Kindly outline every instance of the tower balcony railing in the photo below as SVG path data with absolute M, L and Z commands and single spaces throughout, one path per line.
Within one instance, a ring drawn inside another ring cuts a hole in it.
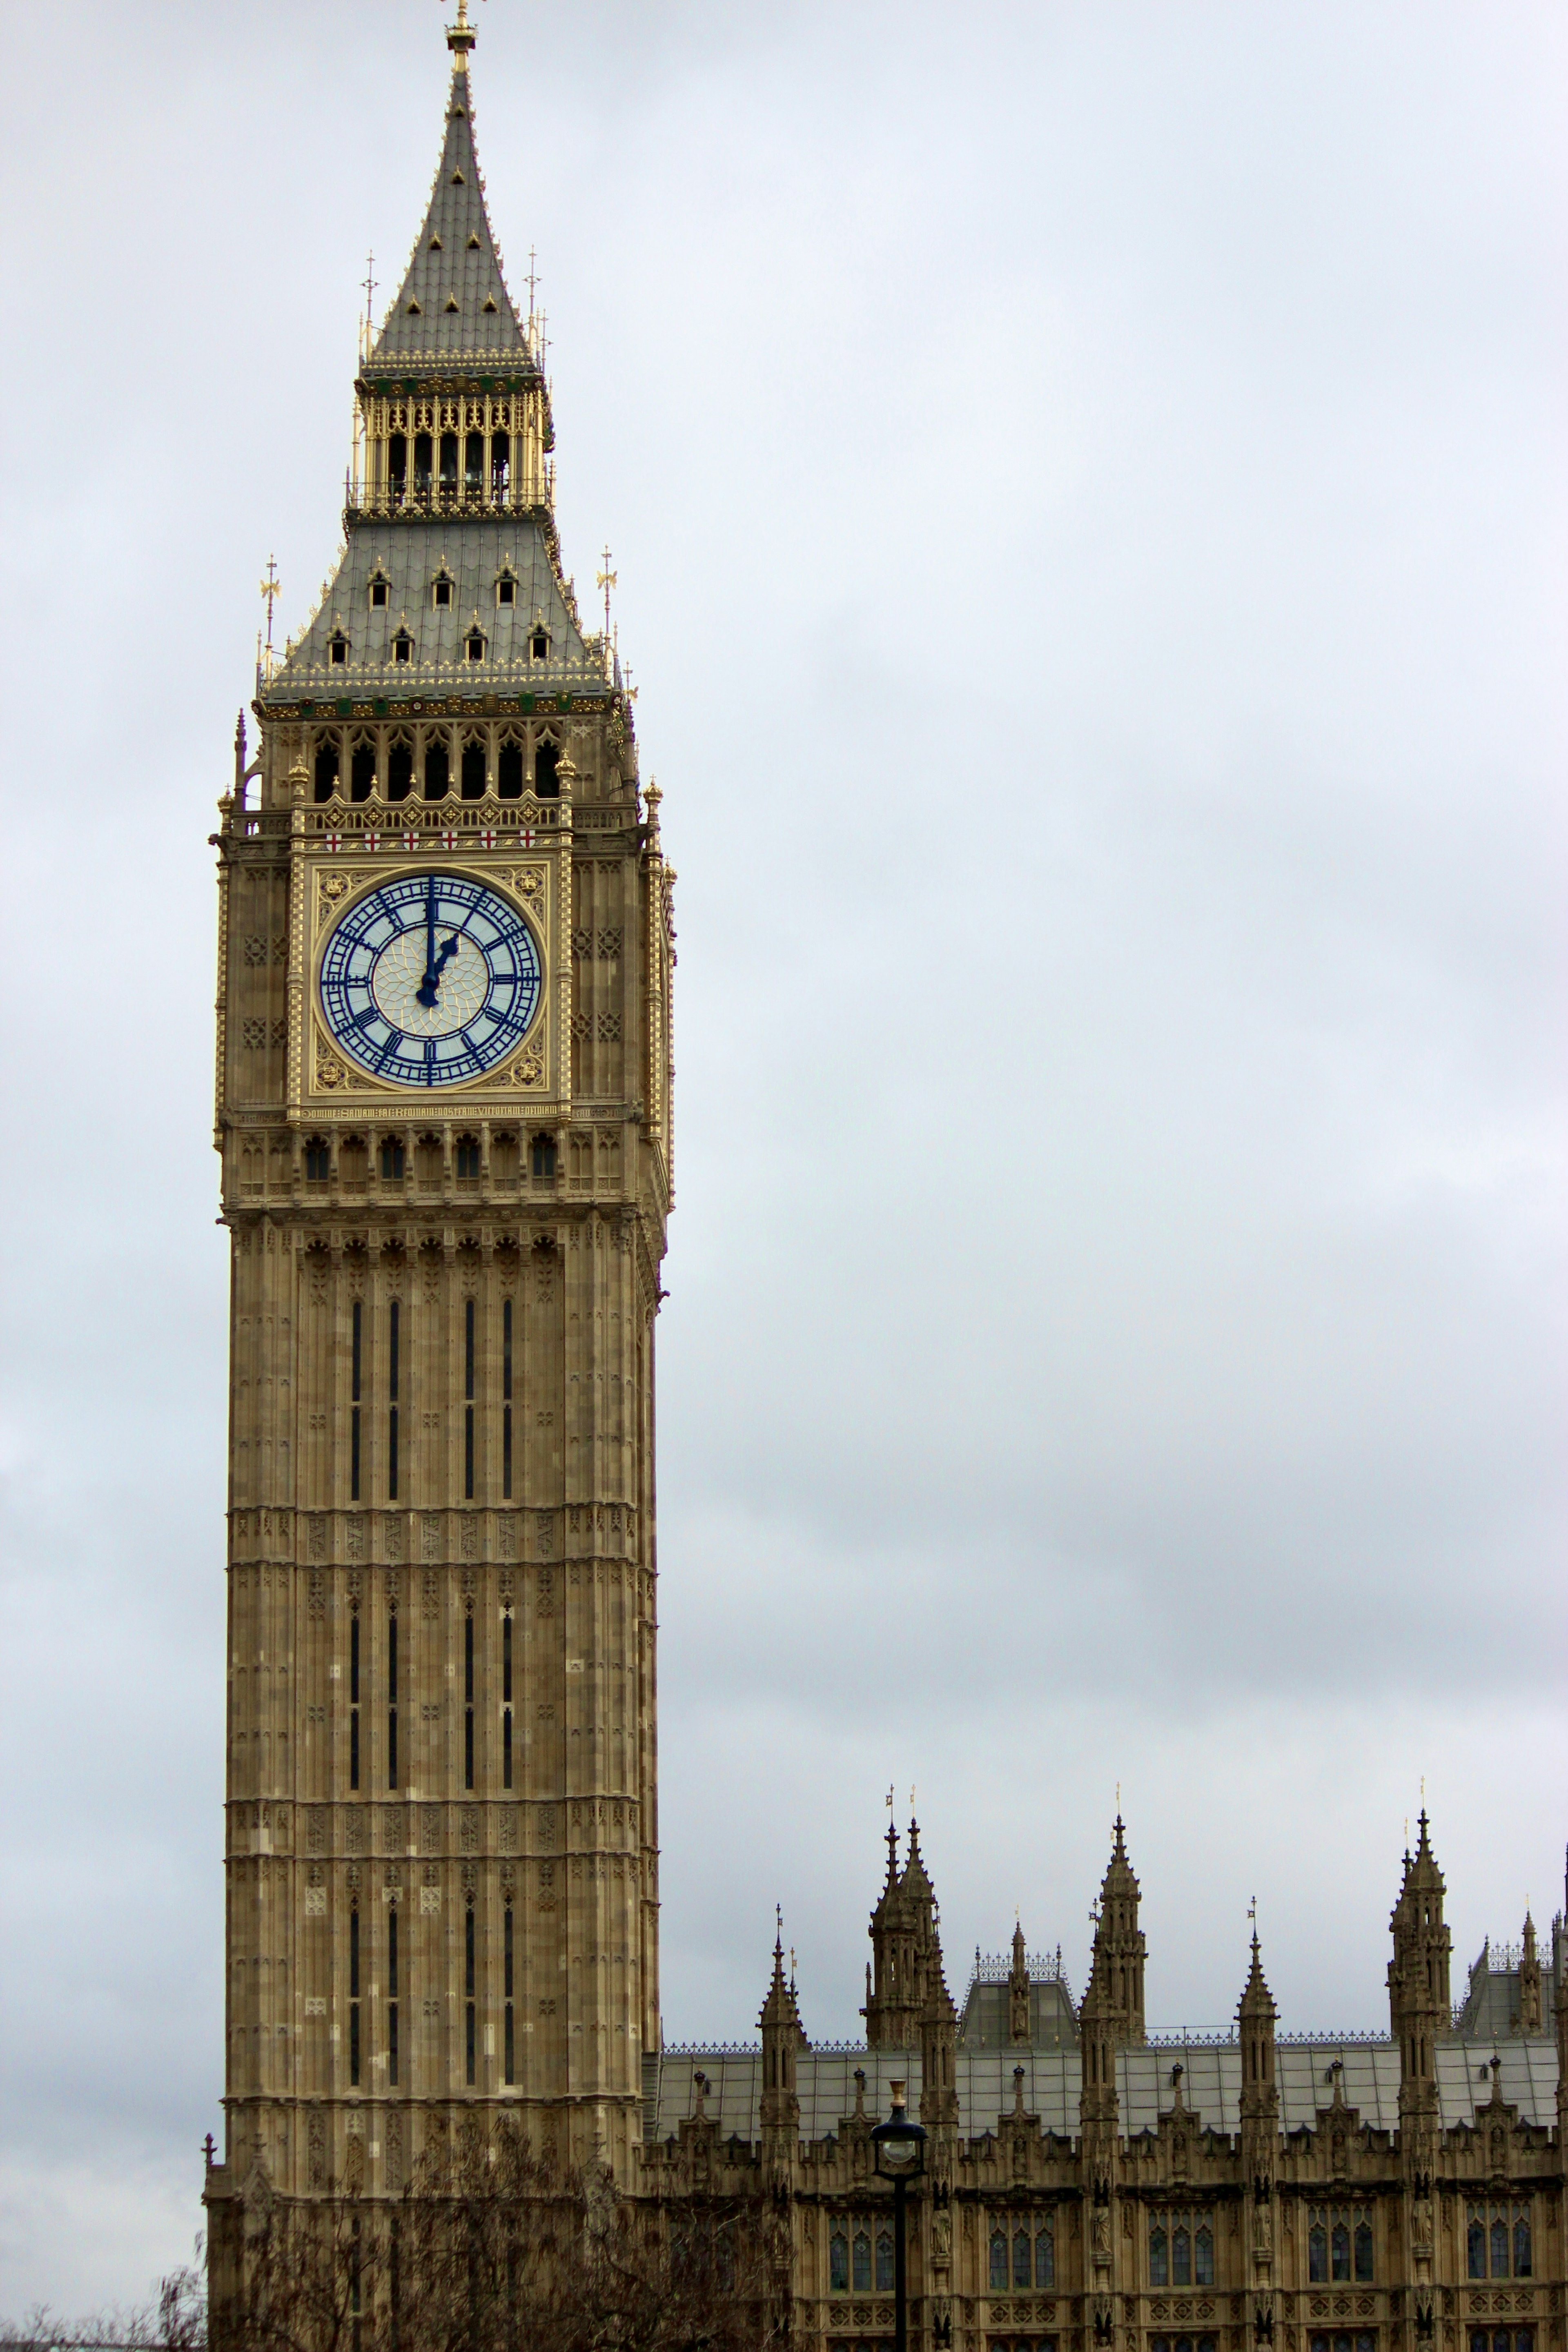
M 498 484 L 470 478 L 380 483 L 350 480 L 346 487 L 346 509 L 354 520 L 443 519 L 496 519 L 553 511 L 554 468 L 547 466 L 543 478 Z

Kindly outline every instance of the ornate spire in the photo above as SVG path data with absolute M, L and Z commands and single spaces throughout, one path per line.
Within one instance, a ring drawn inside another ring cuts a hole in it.
M 1428 1818 L 1424 1806 L 1418 1818 L 1418 1839 L 1414 1857 L 1406 1853 L 1400 1894 L 1390 1918 L 1394 1948 L 1388 1972 L 1392 2034 L 1401 2052 L 1401 2119 L 1434 2121 L 1438 2111 L 1434 2043 L 1451 2031 L 1449 1969 L 1451 1940 L 1443 1915 L 1445 1883 L 1430 1843 Z
M 460 6 L 458 21 L 447 36 L 455 54 L 442 150 L 425 219 L 398 292 L 361 373 L 399 374 L 415 362 L 471 359 L 533 367 L 533 355 L 505 285 L 489 215 L 475 144 L 467 53 L 476 37 Z
M 793 1977 L 785 1977 L 781 1911 L 778 1916 L 772 1977 L 759 2020 L 763 2046 L 763 2085 L 760 2112 L 765 2156 L 772 2170 L 792 2164 L 796 2151 L 800 2112 L 796 2084 L 798 2050 L 806 2042 L 800 2021 Z
M 1012 2043 L 1028 2043 L 1032 2037 L 1031 1992 L 1025 1941 L 1020 1919 L 1016 1919 L 1012 1944 L 1012 1963 L 1008 1979 L 1008 2038 Z
M 1139 1926 L 1140 1885 L 1128 1860 L 1122 1818 L 1119 1811 L 1113 1826 L 1113 1847 L 1100 1893 L 1093 1948 L 1092 1979 L 1098 1987 L 1099 2016 L 1118 2044 L 1142 2043 L 1146 2040 L 1144 2000 L 1145 1940 Z
M 1244 2124 L 1256 2123 L 1273 2128 L 1279 2110 L 1275 2072 L 1276 2005 L 1262 1969 L 1258 1939 L 1255 1925 L 1252 1932 L 1249 1972 L 1237 2010 L 1242 2061 L 1241 2111 Z

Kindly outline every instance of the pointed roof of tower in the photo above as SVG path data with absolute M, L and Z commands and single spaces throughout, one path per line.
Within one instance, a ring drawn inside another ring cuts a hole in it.
M 798 2025 L 798 2011 L 795 1989 L 784 1971 L 781 1921 L 774 1948 L 773 1973 L 769 1990 L 758 2021 L 761 2028 L 782 2027 L 788 2029 Z
M 901 1893 L 920 1900 L 933 1897 L 934 1892 L 920 1852 L 918 1822 L 910 1819 L 909 1855 L 900 1885 Z
M 1244 2021 L 1253 2018 L 1273 2019 L 1279 2014 L 1261 1967 L 1259 1943 L 1255 1928 L 1251 1940 L 1251 1958 L 1249 1972 L 1238 2006 L 1238 2018 Z
M 533 365 L 533 354 L 507 290 L 486 205 L 474 140 L 472 106 L 467 53 L 474 36 L 466 31 L 456 53 L 447 111 L 443 146 L 426 216 L 404 278 L 362 372 L 400 373 L 415 363 L 468 358 Z

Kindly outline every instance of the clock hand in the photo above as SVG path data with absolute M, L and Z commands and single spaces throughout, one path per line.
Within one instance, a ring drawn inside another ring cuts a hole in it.
M 423 988 L 433 987 L 435 971 L 436 889 L 434 876 L 427 877 L 426 909 L 426 932 L 427 941 L 426 964 L 422 985 L 421 997 L 423 1002 Z
M 460 936 L 454 931 L 437 956 L 434 952 L 421 985 L 416 993 L 417 1002 L 427 1008 L 434 1008 L 437 1001 L 440 976 L 447 963 L 458 950 Z

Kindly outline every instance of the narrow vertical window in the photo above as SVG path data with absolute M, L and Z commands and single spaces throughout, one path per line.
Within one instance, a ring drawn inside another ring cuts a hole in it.
M 349 2078 L 351 2086 L 358 2086 L 361 2078 L 360 1976 L 361 1972 L 360 1915 L 357 1905 L 350 1910 L 348 1925 L 349 1943 L 348 1964 L 349 1986 Z
M 355 1301 L 352 1312 L 351 1478 L 351 1500 L 359 1501 L 361 1489 L 361 1402 L 363 1319 L 363 1304 Z
M 503 1992 L 504 1996 L 504 2080 L 509 2086 L 515 2082 L 514 2003 L 514 1916 L 512 1908 L 509 1904 L 504 1914 Z
M 360 1728 L 359 1707 L 360 1685 L 360 1621 L 357 1613 L 351 1618 L 349 1677 L 350 1685 L 350 1713 L 349 1723 L 350 1743 L 349 1783 L 351 1790 L 358 1790 L 360 1783 Z
M 471 1906 L 466 1909 L 465 1939 L 466 2056 L 466 2082 L 469 2087 L 476 2084 L 476 1929 L 474 1910 Z
M 475 1300 L 471 1297 L 465 1303 L 465 1499 L 472 1499 L 474 1495 L 474 1416 L 475 1372 Z
M 398 1453 L 400 1311 L 400 1303 L 395 1300 L 389 1306 L 387 1345 L 388 1357 L 388 1499 L 394 1501 L 398 1499 L 399 1456 Z
M 464 1643 L 465 1735 L 465 1789 L 470 1790 L 474 1788 L 474 1622 L 471 1613 L 465 1617 Z
M 512 1496 L 512 1339 L 513 1304 L 510 1297 L 502 1305 L 502 1486 L 503 1499 L 510 1500 Z
M 387 1993 L 386 2014 L 388 2076 L 389 2086 L 395 2087 L 399 2082 L 399 1945 L 397 1907 L 393 1904 L 387 1914 Z
M 512 1742 L 513 1724 L 512 1697 L 512 1654 L 513 1621 L 509 1612 L 502 1621 L 502 1787 L 510 1790 L 513 1783 Z
M 395 1612 L 391 1612 L 388 1621 L 387 1675 L 388 1705 L 387 1709 L 387 1737 L 388 1788 L 395 1790 L 399 1784 L 398 1730 L 398 1623 Z

